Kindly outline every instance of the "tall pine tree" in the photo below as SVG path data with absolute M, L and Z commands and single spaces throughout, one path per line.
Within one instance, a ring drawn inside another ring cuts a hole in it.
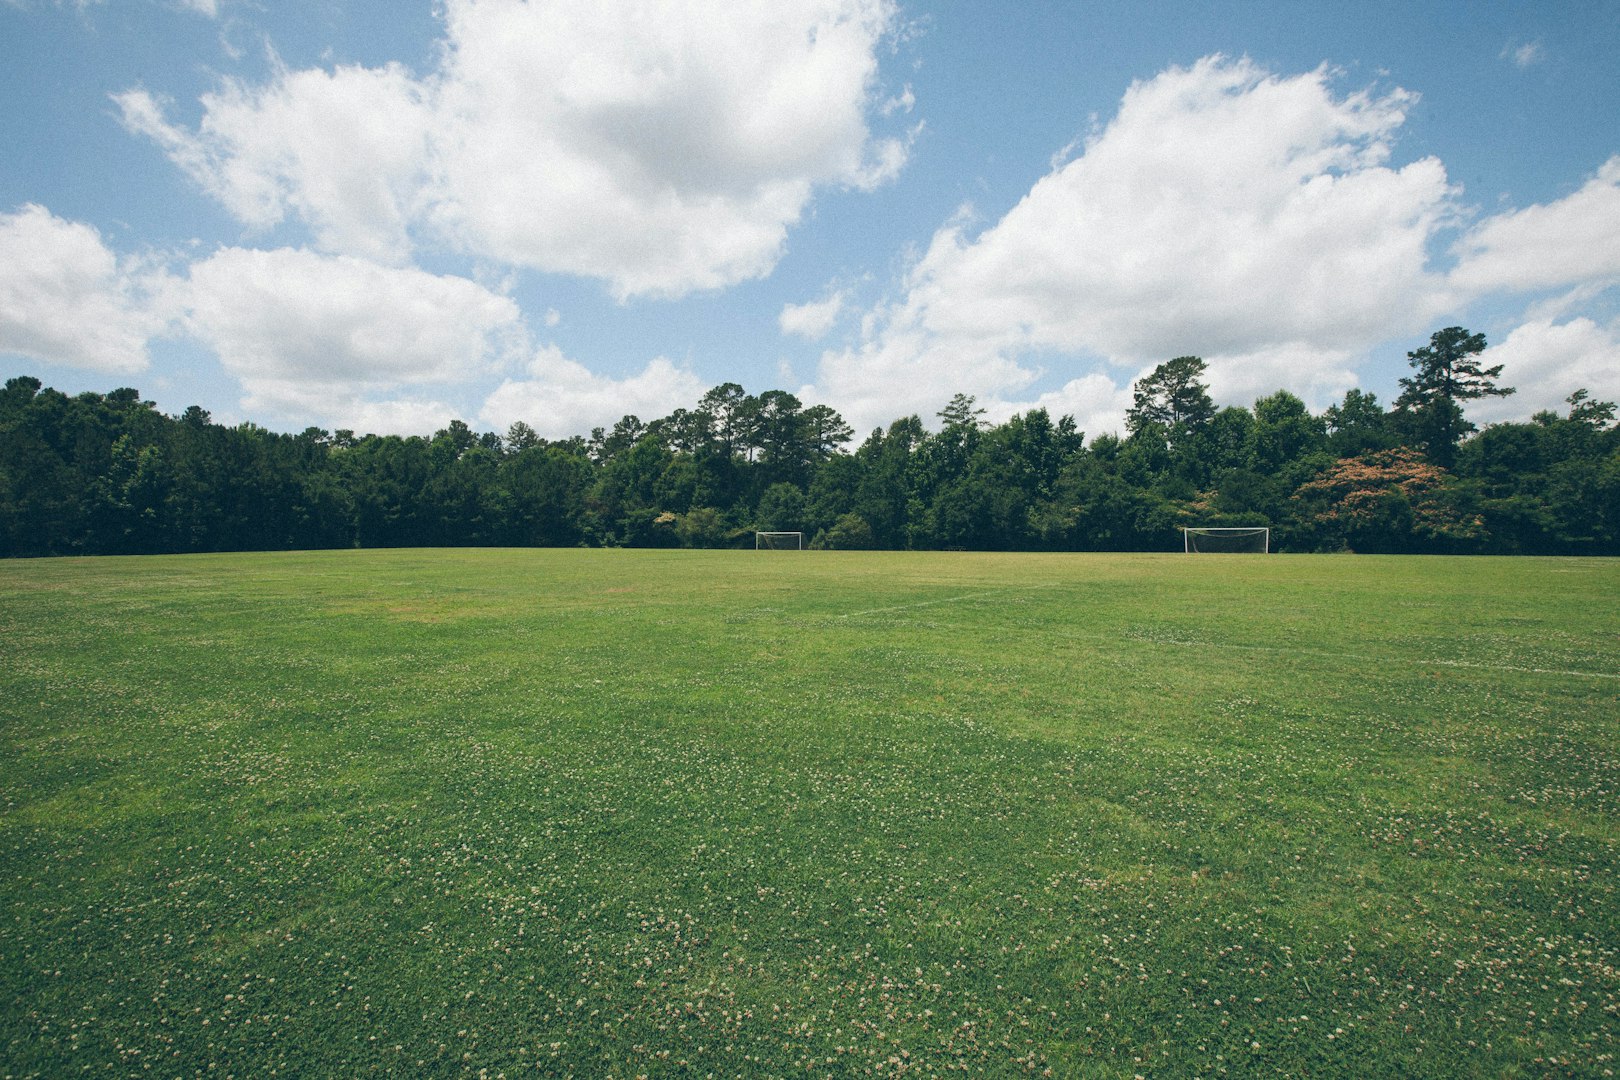
M 1478 356 L 1487 348 L 1484 334 L 1473 334 L 1461 327 L 1450 327 L 1433 333 L 1429 346 L 1408 353 L 1408 361 L 1417 374 L 1400 380 L 1402 392 L 1395 402 L 1397 412 L 1407 418 L 1410 431 L 1432 462 L 1448 468 L 1454 463 L 1456 447 L 1462 438 L 1477 429 L 1464 417 L 1460 403 L 1485 397 L 1502 397 L 1514 393 L 1514 388 L 1497 386 L 1503 365 L 1482 368 Z

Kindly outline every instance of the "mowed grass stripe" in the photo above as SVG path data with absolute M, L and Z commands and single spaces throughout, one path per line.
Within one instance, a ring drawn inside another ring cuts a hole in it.
M 158 1072 L 656 1075 L 1053 1074 L 1601 1075 L 1616 1051 L 1617 696 L 1604 681 L 1513 669 L 1620 670 L 1620 574 L 1606 561 L 543 551 L 401 551 L 0 563 L 0 977 L 0 1055 L 13 1075 Z
M 1263 654 L 1274 657 L 1296 657 L 1321 662 L 1343 662 L 1363 668 L 1368 665 L 1394 663 L 1428 667 L 1443 667 L 1606 680 L 1620 679 L 1620 672 L 1597 671 L 1487 663 L 1427 656 L 1414 657 L 1391 652 L 1377 655 L 1284 646 L 1269 646 L 1177 638 L 1164 635 L 1146 643 L 1152 647 L 1171 649 L 1231 650 L 1236 652 Z M 1017 628 L 1007 632 L 1034 638 L 1047 638 L 1048 644 L 1060 640 L 1100 642 L 1111 640 L 1103 634 L 1061 633 L 1039 628 Z M 915 605 L 902 605 L 854 614 L 862 616 L 904 611 L 911 607 L 919 607 L 971 598 L 961 597 L 940 601 L 925 601 Z M 926 628 L 937 631 L 978 632 L 984 628 L 929 621 Z M 972 594 L 974 599 L 989 594 Z

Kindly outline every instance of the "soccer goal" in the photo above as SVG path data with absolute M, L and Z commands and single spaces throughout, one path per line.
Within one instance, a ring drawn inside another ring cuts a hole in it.
M 804 550 L 803 532 L 769 531 L 756 531 L 756 550 Z
M 1184 549 L 1186 553 L 1252 553 L 1269 554 L 1269 527 L 1188 527 L 1182 529 L 1184 536 Z

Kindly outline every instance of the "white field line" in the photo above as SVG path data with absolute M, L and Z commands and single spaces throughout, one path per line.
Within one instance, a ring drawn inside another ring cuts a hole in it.
M 1058 583 L 1042 584 L 984 591 L 948 597 L 845 613 L 834 617 L 838 619 L 846 619 L 869 615 L 909 610 L 917 608 L 958 602 L 986 597 L 1033 591 L 1053 587 Z
M 1509 665 L 1497 665 L 1473 663 L 1465 661 L 1443 660 L 1441 659 L 1420 661 L 1424 664 L 1492 671 L 1504 671 L 1616 680 L 1620 678 L 1620 674 L 1614 673 L 1524 667 Z

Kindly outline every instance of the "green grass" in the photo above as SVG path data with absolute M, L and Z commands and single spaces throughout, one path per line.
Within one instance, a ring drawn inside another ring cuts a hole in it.
M 1592 560 L 580 551 L 330 552 L 3 563 L 0 579 L 0 1076 L 301 1076 L 381 1073 L 614 1076 L 1036 1075 L 1077 1076 L 1609 1076 L 1620 1048 L 1620 563 Z

